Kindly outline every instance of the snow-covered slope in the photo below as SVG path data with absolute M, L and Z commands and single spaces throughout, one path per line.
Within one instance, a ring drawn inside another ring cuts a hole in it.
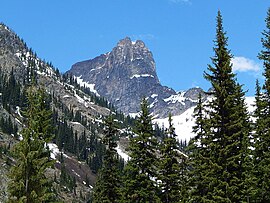
M 174 116 L 172 117 L 174 128 L 175 126 L 175 131 L 177 135 L 177 139 L 180 141 L 181 140 L 191 140 L 189 139 L 195 135 L 192 132 L 192 127 L 193 127 L 195 123 L 195 118 L 194 120 L 193 116 L 194 108 L 196 107 L 191 107 L 180 115 L 178 116 Z M 156 119 L 155 118 L 154 123 L 156 123 L 161 127 L 168 128 L 169 124 L 168 122 L 168 118 L 164 118 L 166 119 Z
M 175 126 L 175 131 L 177 135 L 177 139 L 180 140 L 185 140 L 189 141 L 193 136 L 194 138 L 194 133 L 192 133 L 192 128 L 195 124 L 195 120 L 193 116 L 194 108 L 196 107 L 191 107 L 179 116 L 174 116 L 172 117 L 174 128 Z M 255 109 L 255 98 L 253 97 L 246 97 L 246 101 L 245 99 L 248 108 L 248 112 L 251 114 Z M 156 119 L 155 118 L 154 123 L 156 123 L 161 127 L 168 128 L 169 124 L 168 122 L 168 118 L 164 118 L 166 119 Z

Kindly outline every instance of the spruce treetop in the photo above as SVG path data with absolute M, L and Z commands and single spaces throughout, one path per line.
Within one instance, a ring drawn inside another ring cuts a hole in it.
M 266 24 L 266 28 L 262 33 L 263 37 L 261 40 L 263 48 L 263 50 L 259 53 L 258 58 L 263 61 L 264 69 L 265 83 L 263 87 L 263 88 L 266 92 L 268 98 L 266 99 L 270 100 L 270 9 L 269 7 L 267 14 L 267 16 L 265 20 Z
M 235 75 L 232 71 L 232 67 L 231 60 L 232 56 L 229 49 L 227 48 L 228 44 L 228 39 L 226 36 L 226 32 L 224 31 L 223 24 L 222 16 L 220 11 L 218 11 L 217 19 L 216 34 L 216 38 L 214 41 L 215 45 L 213 49 L 214 49 L 215 56 L 211 58 L 213 65 L 208 65 L 208 67 L 209 73 L 205 72 L 204 73 L 204 77 L 209 81 L 210 81 L 214 89 L 215 94 L 221 95 L 225 93 L 224 98 L 226 95 L 226 91 L 227 93 L 231 89 L 234 84 L 234 80 Z M 223 87 L 228 87 L 224 89 L 220 88 Z

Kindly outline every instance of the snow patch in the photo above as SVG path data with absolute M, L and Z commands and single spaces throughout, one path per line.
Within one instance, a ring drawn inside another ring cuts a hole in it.
M 95 84 L 91 84 L 87 82 L 84 82 L 82 78 L 81 78 L 82 76 L 82 75 L 79 77 L 74 76 L 74 77 L 77 81 L 78 84 L 83 87 L 89 88 L 91 92 L 95 93 L 97 96 L 100 96 L 96 90 L 95 89 Z M 101 68 L 100 66 L 99 68 Z
M 18 133 L 17 132 L 18 138 L 18 140 L 21 141 L 23 140 L 22 134 Z
M 42 72 L 37 70 L 37 72 L 36 70 L 37 74 L 45 76 L 46 75 L 45 72 Z
M 76 97 L 79 103 L 85 103 L 85 100 L 75 93 L 75 97 Z
M 173 103 L 173 104 L 177 102 L 179 102 L 184 105 L 185 105 L 184 101 L 186 100 L 186 97 L 184 97 L 185 92 L 181 92 L 180 94 L 172 95 L 169 97 L 164 99 L 165 102 L 169 103 Z
M 59 149 L 57 145 L 53 143 L 48 143 L 48 145 L 46 146 L 48 146 L 51 153 L 50 152 L 50 157 L 55 160 L 56 160 L 56 156 L 60 154 L 60 153 Z
M 130 58 L 131 62 L 137 60 L 143 60 L 144 58 L 143 57 L 139 57 L 133 58 L 133 55 L 131 59 Z
M 248 112 L 250 113 L 254 112 L 256 108 L 255 103 L 255 97 L 246 97 L 245 100 L 245 102 L 248 108 Z
M 99 66 L 90 70 L 90 72 L 96 71 L 101 69 L 106 65 L 104 64 L 101 66 Z M 106 61 L 108 59 L 108 55 L 107 57 Z
M 256 122 L 256 118 L 252 116 L 254 111 L 256 110 L 256 104 L 255 106 L 256 100 L 255 102 L 255 97 L 246 97 L 245 100 L 246 106 L 247 104 L 247 109 L 250 115 L 250 120 L 255 123 Z
M 76 176 L 81 177 L 73 168 L 72 171 Z
M 153 94 L 149 97 L 153 98 L 158 97 L 158 94 Z
M 158 101 L 156 97 L 155 99 L 149 106 L 150 109 L 153 108 Z
M 139 116 L 141 114 L 138 112 L 136 113 L 129 113 L 129 115 L 131 118 L 135 118 Z
M 18 106 L 16 106 L 16 110 L 15 113 L 19 115 L 19 117 L 23 118 L 23 117 L 20 112 L 20 107 Z
M 78 125 L 83 125 L 81 123 L 77 122 L 70 122 L 71 124 Z
M 132 76 L 131 75 L 130 79 L 144 77 L 150 77 L 154 78 L 154 76 L 149 74 L 142 74 L 140 75 L 136 74 Z
M 124 152 L 119 148 L 119 144 L 116 149 L 118 154 L 127 162 L 128 161 L 130 157 Z
M 19 122 L 17 123 L 22 124 L 20 120 L 17 118 L 15 118 L 16 122 Z

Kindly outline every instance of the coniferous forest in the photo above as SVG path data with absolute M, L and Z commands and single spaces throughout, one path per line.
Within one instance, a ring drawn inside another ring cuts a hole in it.
M 78 160 L 87 164 L 96 178 L 95 183 L 87 196 L 83 197 L 81 202 L 98 203 L 237 203 L 265 203 L 270 202 L 270 54 L 270 7 L 265 18 L 266 27 L 262 32 L 262 49 L 258 56 L 264 67 L 264 83 L 260 84 L 256 80 L 255 110 L 251 116 L 248 112 L 243 87 L 237 80 L 237 76 L 232 70 L 232 61 L 233 55 L 229 48 L 229 40 L 224 27 L 222 14 L 219 10 L 216 19 L 216 33 L 213 46 L 214 54 L 211 58 L 211 63 L 205 69 L 203 76 L 211 86 L 210 91 L 206 92 L 209 99 L 204 100 L 200 94 L 194 113 L 195 123 L 193 130 L 195 136 L 186 145 L 177 140 L 171 113 L 168 115 L 169 128 L 162 129 L 154 125 L 147 98 L 142 98 L 140 114 L 134 119 L 116 111 L 114 106 L 103 98 L 93 95 L 87 87 L 82 87 L 69 75 L 62 75 L 57 71 L 57 77 L 61 77 L 61 81 L 78 88 L 77 94 L 84 94 L 91 97 L 91 102 L 109 109 L 111 113 L 98 124 L 89 122 L 83 112 L 76 111 L 61 104 L 58 98 L 48 94 L 44 87 L 38 87 L 32 69 L 26 74 L 31 75 L 31 82 L 25 81 L 27 85 L 24 89 L 16 81 L 12 71 L 8 77 L 0 71 L 0 78 L 1 104 L 8 113 L 17 106 L 23 108 L 24 125 L 20 131 L 13 120 L 9 117 L 1 117 L 0 122 L 1 132 L 16 135 L 19 141 L 7 150 L 0 146 L 1 152 L 10 154 L 11 160 L 7 193 L 7 202 L 35 203 L 44 202 L 61 202 L 56 184 L 62 185 L 68 191 L 76 196 L 76 179 L 69 175 L 65 164 L 63 152 L 73 154 Z M 129 140 L 127 150 L 129 158 L 126 162 L 119 156 L 116 149 L 123 127 L 130 127 L 132 133 L 125 133 Z M 61 153 L 57 160 L 52 159 L 50 155 L 49 143 L 56 143 Z M 47 172 L 57 164 L 61 171 L 59 180 L 55 177 L 48 177 Z M 70 121 L 80 123 L 88 130 L 80 134 L 70 125 Z
M 122 182 L 115 190 L 113 200 L 111 193 L 103 194 L 113 187 L 93 191 L 96 197 L 101 196 L 108 200 L 95 202 L 189 202 L 193 203 L 202 202 L 270 202 L 269 154 L 270 138 L 268 128 L 269 96 L 270 40 L 270 8 L 266 19 L 266 28 L 263 32 L 262 44 L 263 48 L 258 57 L 263 61 L 265 82 L 261 88 L 257 81 L 256 88 L 256 110 L 252 116 L 256 118 L 254 124 L 250 119 L 244 99 L 245 93 L 242 89 L 242 84 L 237 83 L 237 77 L 232 71 L 231 60 L 233 56 L 228 47 L 228 38 L 223 26 L 223 18 L 219 10 L 216 20 L 216 37 L 214 41 L 214 54 L 211 58 L 212 62 L 204 73 L 205 79 L 209 81 L 212 87 L 209 93 L 211 100 L 207 102 L 203 102 L 200 96 L 194 114 L 196 124 L 193 129 L 196 136 L 190 140 L 186 150 L 186 154 L 182 154 L 175 139 L 174 128 L 171 121 L 171 116 L 169 116 L 169 126 L 162 141 L 158 142 L 154 135 L 151 122 L 151 117 L 148 111 L 146 101 L 142 100 L 140 116 L 137 121 L 136 130 L 136 136 L 130 139 L 130 159 L 124 168 L 121 179 L 116 182 Z M 106 184 L 104 180 L 98 180 L 97 184 Z M 113 171 L 111 176 L 116 177 Z

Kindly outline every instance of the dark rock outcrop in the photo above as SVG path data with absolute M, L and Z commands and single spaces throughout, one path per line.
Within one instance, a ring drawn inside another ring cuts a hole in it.
M 200 88 L 196 88 L 185 93 L 188 95 L 184 98 L 182 93 L 177 93 L 172 89 L 161 85 L 156 72 L 155 62 L 152 54 L 150 51 L 140 39 L 133 43 L 130 38 L 127 38 L 120 40 L 117 45 L 112 51 L 92 59 L 74 64 L 71 69 L 67 73 L 75 76 L 92 85 L 99 94 L 114 104 L 118 110 L 120 110 L 126 114 L 139 112 L 140 108 L 140 101 L 143 96 L 147 98 L 153 114 L 160 118 L 167 117 L 170 111 L 174 115 L 178 115 L 196 103 L 196 97 L 198 96 L 198 92 L 203 92 Z

